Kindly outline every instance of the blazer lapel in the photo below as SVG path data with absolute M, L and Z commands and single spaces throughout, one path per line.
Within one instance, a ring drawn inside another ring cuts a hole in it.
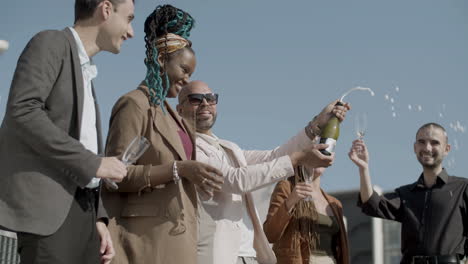
M 80 61 L 79 59 L 77 46 L 72 32 L 67 27 L 63 30 L 65 33 L 65 35 L 70 43 L 74 74 L 73 76 L 73 80 L 76 97 L 77 113 L 77 119 L 76 117 L 77 125 L 76 123 L 77 130 L 76 132 L 78 140 L 80 138 L 81 124 L 82 114 L 83 108 L 84 88 L 83 79 Z
M 176 125 L 172 119 L 171 121 L 171 115 L 175 120 L 177 117 L 169 105 L 169 104 L 165 103 L 166 108 L 167 112 L 165 114 L 162 110 L 160 106 L 152 107 L 153 114 L 154 118 L 154 124 L 156 129 L 169 143 L 182 160 L 186 160 L 187 159 L 185 151 L 180 138 L 178 134 L 174 129 Z
M 277 263 L 276 257 L 273 251 L 263 230 L 262 225 L 256 211 L 253 197 L 251 193 L 246 193 L 243 198 L 245 199 L 245 205 L 253 226 L 254 232 L 254 237 L 253 246 L 257 254 L 257 259 L 258 263 L 270 264 Z
M 346 227 L 344 221 L 344 217 L 342 213 L 340 212 L 340 208 L 335 203 L 331 203 L 330 200 L 329 196 L 322 190 L 321 191 L 324 196 L 328 202 L 332 209 L 333 213 L 336 218 L 340 228 L 340 232 L 338 244 L 338 253 L 337 260 L 339 263 L 348 264 L 349 262 L 349 257 L 348 238 L 346 234 Z
M 233 157 L 237 167 L 240 167 L 247 166 L 247 163 L 243 154 L 244 153 L 240 153 L 238 148 L 235 148 L 231 142 L 220 139 L 219 142 L 220 146 L 224 149 L 226 153 L 228 153 L 230 157 Z
M 329 198 L 327 194 L 321 189 L 322 194 L 326 199 L 329 205 L 330 205 L 334 215 L 336 217 L 338 221 L 340 221 L 339 218 L 341 217 L 338 209 L 335 204 L 336 203 L 332 203 Z

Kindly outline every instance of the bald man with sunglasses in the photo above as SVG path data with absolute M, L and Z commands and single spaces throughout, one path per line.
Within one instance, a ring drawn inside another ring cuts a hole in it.
M 243 263 L 276 263 L 276 259 L 265 236 L 250 192 L 293 175 L 295 166 L 307 164 L 317 167 L 329 167 L 332 163 L 335 156 L 323 156 L 319 150 L 328 147 L 324 144 L 314 144 L 313 141 L 330 117 L 336 114 L 342 121 L 349 109 L 349 105 L 341 106 L 334 106 L 336 101 L 330 104 L 304 129 L 284 144 L 272 150 L 264 151 L 244 151 L 237 144 L 219 138 L 212 133 L 212 128 L 216 121 L 217 113 L 218 94 L 212 92 L 206 83 L 199 81 L 191 81 L 180 91 L 177 109 L 180 116 L 196 127 L 197 134 L 196 145 L 196 159 L 215 167 L 223 172 L 225 180 L 221 191 L 213 193 L 206 183 L 201 185 L 200 199 L 202 200 L 200 208 L 199 256 L 198 263 L 230 264 Z M 212 194 L 210 197 L 203 195 L 205 193 Z

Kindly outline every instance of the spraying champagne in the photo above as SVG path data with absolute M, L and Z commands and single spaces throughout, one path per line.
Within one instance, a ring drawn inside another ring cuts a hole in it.
M 336 145 L 338 139 L 340 134 L 340 120 L 336 116 L 332 116 L 327 123 L 323 129 L 320 136 L 320 143 L 328 144 L 329 146 L 325 149 L 321 150 L 322 154 L 330 156 L 334 152 Z M 342 106 L 344 98 L 350 93 L 357 90 L 364 91 L 368 91 L 374 97 L 374 92 L 369 88 L 357 86 L 357 87 L 352 88 L 345 93 L 335 105 Z

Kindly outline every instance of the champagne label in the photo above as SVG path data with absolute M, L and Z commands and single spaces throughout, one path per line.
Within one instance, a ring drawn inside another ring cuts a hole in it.
M 329 145 L 326 149 L 327 151 L 331 153 L 334 152 L 336 144 L 337 141 L 335 139 L 331 138 L 326 138 L 325 142 L 324 143 L 324 144 L 328 144 Z

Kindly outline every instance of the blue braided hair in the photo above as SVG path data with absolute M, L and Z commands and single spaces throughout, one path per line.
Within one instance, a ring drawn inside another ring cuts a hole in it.
M 165 111 L 164 101 L 167 95 L 170 86 L 170 82 L 167 73 L 163 70 L 158 62 L 158 51 L 156 47 L 156 43 L 157 39 L 169 33 L 172 33 L 180 36 L 186 39 L 190 36 L 190 32 L 193 27 L 195 22 L 192 16 L 182 10 L 169 5 L 158 6 L 147 18 L 144 25 L 146 53 L 145 63 L 147 70 L 145 81 L 149 89 L 150 95 L 150 104 L 159 105 Z M 169 58 L 167 53 L 163 53 L 165 62 Z

